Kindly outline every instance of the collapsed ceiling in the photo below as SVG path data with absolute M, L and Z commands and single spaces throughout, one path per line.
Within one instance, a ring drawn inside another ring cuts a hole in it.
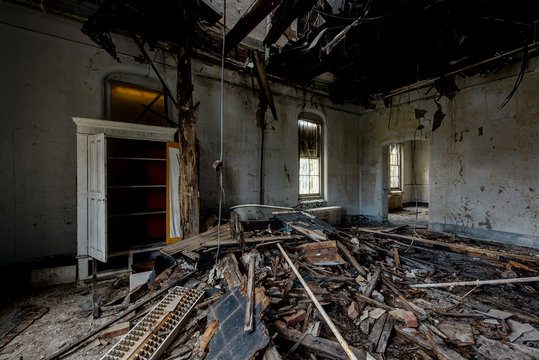
M 230 58 L 243 62 L 248 55 L 244 45 L 238 45 L 250 31 L 270 15 L 271 23 L 263 44 L 270 49 L 266 62 L 268 75 L 283 78 L 305 86 L 323 77 L 333 103 L 347 102 L 368 104 L 370 100 L 381 98 L 403 86 L 413 86 L 426 79 L 439 79 L 431 84 L 440 92 L 453 92 L 457 90 L 453 82 L 454 75 L 459 74 L 466 76 L 494 71 L 507 64 L 522 60 L 524 56 L 531 56 L 537 49 L 536 38 L 539 21 L 539 1 L 514 0 L 510 3 L 500 0 L 254 0 L 252 5 L 226 35 L 227 51 Z M 161 0 L 149 2 L 141 0 L 100 0 L 69 2 L 62 0 L 39 1 L 35 0 L 15 0 L 11 2 L 43 8 L 42 10 L 85 20 L 83 31 L 116 58 L 115 48 L 109 35 L 114 32 L 135 34 L 152 48 L 159 46 L 172 50 L 179 30 L 180 16 L 184 16 L 183 6 L 190 7 L 190 20 L 193 46 L 218 58 L 221 50 L 219 2 L 210 0 L 184 1 Z M 498 56 L 510 52 L 510 56 Z
M 330 96 L 334 102 L 361 101 L 373 94 L 383 94 L 395 89 L 421 80 L 439 77 L 508 51 L 528 45 L 531 52 L 535 47 L 535 38 L 539 15 L 539 3 L 520 0 L 513 1 L 509 6 L 506 1 L 492 0 L 425 0 L 421 1 L 391 0 L 380 1 L 368 0 L 356 1 L 333 1 L 333 7 L 327 1 L 312 8 L 304 18 L 319 17 L 322 24 L 307 30 L 301 39 L 289 42 L 280 52 L 275 52 L 269 59 L 268 72 L 303 83 L 325 72 L 331 72 L 336 78 L 330 85 Z M 464 71 L 468 75 L 473 73 L 490 71 L 505 62 L 513 62 L 519 59 L 505 58 L 498 62 Z

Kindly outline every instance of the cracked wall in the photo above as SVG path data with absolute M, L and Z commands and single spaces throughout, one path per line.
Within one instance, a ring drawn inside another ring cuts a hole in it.
M 156 77 L 149 65 L 136 63 L 133 58 L 139 54 L 137 47 L 128 38 L 113 35 L 122 62 L 118 63 L 79 31 L 82 24 L 8 4 L 0 4 L 0 39 L 10 55 L 0 57 L 2 92 L 0 99 L 1 142 L 0 195 L 0 266 L 61 254 L 74 254 L 76 249 L 76 129 L 71 117 L 105 118 L 104 84 L 107 76 L 114 73 L 133 74 L 156 82 Z M 279 119 L 274 122 L 269 111 L 266 115 L 267 122 L 265 159 L 266 203 L 291 207 L 298 203 L 298 142 L 297 119 L 301 111 L 313 111 L 327 120 L 324 130 L 325 178 L 327 182 L 324 195 L 330 205 L 340 205 L 353 214 L 357 214 L 359 193 L 358 166 L 359 108 L 351 106 L 333 106 L 326 97 L 288 86 L 271 83 Z M 250 75 L 226 70 L 225 94 L 224 165 L 225 216 L 230 206 L 259 202 L 260 158 L 260 130 L 256 125 L 256 108 L 258 96 L 252 92 Z M 219 156 L 219 111 L 220 67 L 193 59 L 194 103 L 201 102 L 195 111 L 197 137 L 200 142 L 200 179 L 201 215 L 206 210 L 218 210 L 218 182 L 212 164 Z M 158 51 L 149 53 L 170 89 L 176 89 L 176 58 Z M 239 12 L 234 6 L 228 10 Z
M 528 69 L 520 86 L 511 100 L 504 108 L 499 108 L 513 87 L 520 63 L 507 67 L 485 79 L 477 77 L 461 80 L 458 85 L 462 90 L 449 104 L 450 111 L 439 129 L 433 134 L 431 151 L 434 158 L 431 170 L 433 187 L 430 214 L 431 227 L 441 230 L 459 231 L 496 240 L 514 242 L 539 247 L 539 209 L 536 189 L 539 182 L 539 137 L 539 99 L 536 94 L 539 89 L 538 57 L 530 61 Z M 493 230 L 490 235 L 484 230 Z
M 515 95 L 504 108 L 499 108 L 512 89 L 521 65 L 518 63 L 504 68 L 487 77 L 476 76 L 457 80 L 457 86 L 462 90 L 451 100 L 442 97 L 442 110 L 446 115 L 439 129 L 431 133 L 427 129 L 432 127 L 433 114 L 437 109 L 433 99 L 422 89 L 419 97 L 416 91 L 393 98 L 394 107 L 378 104 L 377 110 L 362 114 L 361 121 L 362 144 L 361 149 L 361 214 L 383 220 L 384 211 L 382 199 L 384 195 L 381 147 L 390 142 L 408 140 L 412 137 L 419 122 L 425 126 L 424 137 L 430 141 L 429 227 L 436 230 L 456 232 L 485 239 L 539 247 L 539 211 L 537 189 L 539 185 L 539 96 L 539 58 L 532 58 L 523 80 Z M 416 108 L 428 109 L 423 121 L 416 120 L 413 112 Z

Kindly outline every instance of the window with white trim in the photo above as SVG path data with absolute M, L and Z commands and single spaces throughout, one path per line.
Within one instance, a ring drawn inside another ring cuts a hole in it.
M 389 145 L 389 177 L 390 191 L 402 191 L 402 143 L 396 143 Z
M 298 120 L 299 148 L 299 197 L 319 197 L 322 193 L 322 180 L 321 171 L 322 167 L 321 158 L 321 124 L 303 119 Z

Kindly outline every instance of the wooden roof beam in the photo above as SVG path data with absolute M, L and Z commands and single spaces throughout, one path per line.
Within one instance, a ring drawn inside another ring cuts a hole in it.
M 243 15 L 229 32 L 225 35 L 225 54 L 227 53 L 235 47 L 276 7 L 281 3 L 281 0 L 255 0 L 247 12 Z
M 269 46 L 276 42 L 291 24 L 293 20 L 303 15 L 313 7 L 318 0 L 284 0 L 277 10 L 272 18 L 272 23 L 269 31 L 264 40 L 265 45 Z

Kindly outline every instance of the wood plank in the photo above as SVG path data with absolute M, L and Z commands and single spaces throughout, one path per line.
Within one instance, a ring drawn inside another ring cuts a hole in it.
M 443 321 L 438 325 L 439 329 L 448 339 L 448 341 L 458 346 L 466 346 L 475 345 L 474 336 L 471 325 L 468 323 L 460 321 Z
M 237 288 L 235 287 L 240 287 L 243 281 L 243 277 L 239 269 L 238 262 L 234 254 L 227 254 L 221 258 L 218 265 L 220 271 L 223 275 L 230 289 Z
M 11 324 L 11 328 L 0 340 L 0 349 L 1 349 L 12 341 L 16 337 L 25 330 L 32 324 L 39 319 L 49 311 L 48 307 L 33 305 L 23 305 L 5 316 L 3 318 L 4 323 L 2 324 L 4 329 Z
M 291 227 L 299 233 L 315 241 L 326 241 L 328 239 L 326 234 L 337 236 L 337 230 L 332 226 L 310 214 L 298 211 L 282 211 L 280 212 L 273 212 L 272 215 L 281 222 Z
M 377 319 L 369 335 L 368 342 L 368 350 L 371 351 L 375 349 L 376 349 L 378 343 L 384 329 L 384 325 L 387 317 L 388 317 L 388 313 L 385 313 Z
M 399 253 L 397 248 L 393 248 L 393 252 L 394 256 L 395 266 L 400 269 L 401 265 Z
M 255 50 L 253 53 L 253 58 L 257 76 L 257 78 L 259 85 L 262 89 L 273 116 L 274 120 L 277 120 L 277 115 L 275 105 L 267 76 L 264 62 L 259 52 Z
M 235 47 L 272 11 L 275 7 L 281 3 L 281 0 L 255 0 L 247 12 L 243 14 L 231 30 L 225 35 L 225 54 Z
M 355 297 L 359 300 L 367 303 L 377 307 L 388 311 L 392 311 L 396 309 L 383 303 L 370 298 L 359 294 L 356 294 Z
M 339 343 L 319 337 L 315 337 L 309 334 L 302 340 L 301 345 L 307 348 L 323 354 L 332 358 L 345 360 L 349 359 Z M 301 338 L 302 334 L 300 331 L 281 326 L 276 326 L 275 330 L 277 331 L 278 336 L 292 342 L 296 342 Z M 367 353 L 365 350 L 349 346 L 354 354 L 359 360 L 363 360 L 367 359 Z
M 491 285 L 506 284 L 520 283 L 531 282 L 539 282 L 539 277 L 523 277 L 525 278 L 501 279 L 486 280 L 464 281 L 439 283 L 412 284 L 407 286 L 414 288 L 428 288 L 443 287 L 466 286 Z
M 267 348 L 262 357 L 262 360 L 281 360 L 282 358 L 276 348 L 271 342 L 270 344 Z
M 296 0 L 284 0 L 277 10 L 272 18 L 271 26 L 264 40 L 264 45 L 269 46 L 276 42 L 291 24 L 293 20 L 303 15 L 313 7 L 317 0 L 304 0 L 300 1 Z
M 361 267 L 354 256 L 350 251 L 344 244 L 339 241 L 337 241 L 337 245 L 345 257 L 358 273 L 359 273 L 363 276 L 367 276 L 367 271 Z
M 377 270 L 374 274 L 369 281 L 369 282 L 362 295 L 365 297 L 370 298 L 378 282 L 381 272 L 380 270 Z M 366 302 L 362 302 L 359 306 L 359 312 L 362 313 L 366 305 Z
M 339 331 L 334 324 L 332 320 L 328 315 L 299 272 L 290 259 L 285 251 L 280 244 L 276 244 L 278 248 L 292 270 L 317 308 L 319 313 L 323 318 L 330 329 L 337 338 L 340 344 L 347 355 L 351 360 L 357 360 L 357 357 L 353 353 L 350 347 Z
M 386 234 L 379 231 L 363 228 L 354 228 L 361 232 L 372 233 L 380 235 L 388 239 L 392 240 L 391 238 L 405 239 L 406 240 L 449 248 L 455 251 L 462 252 L 469 252 L 480 256 L 483 255 L 496 258 L 501 257 L 511 259 L 516 259 L 527 262 L 535 263 L 539 263 L 539 257 L 536 257 L 524 255 L 510 253 L 487 249 L 474 247 L 470 246 L 439 241 L 403 235 L 393 234 Z M 406 246 L 409 244 L 402 244 Z
M 140 308 L 149 302 L 155 299 L 175 286 L 180 284 L 196 273 L 198 271 L 194 271 L 181 278 L 176 278 L 170 281 L 165 287 L 153 294 L 148 296 L 142 300 L 139 301 L 131 307 L 120 314 L 86 335 L 82 338 L 66 346 L 44 359 L 47 360 L 51 360 L 59 358 L 66 353 L 78 347 L 90 338 L 107 328 L 111 325 L 127 316 L 127 315 Z
M 342 264 L 342 259 L 338 256 L 337 251 L 337 246 L 335 241 L 323 241 L 325 242 L 310 243 L 296 247 L 291 251 L 301 253 L 304 258 L 311 264 L 316 265 L 335 265 Z
M 247 299 L 245 317 L 244 332 L 249 333 L 254 331 L 254 289 L 255 273 L 256 259 L 253 253 L 251 253 L 249 260 L 248 280 L 247 289 Z
M 392 316 L 388 315 L 386 318 L 382 332 L 375 351 L 378 353 L 385 353 L 385 350 L 387 346 L 394 324 L 394 319 Z

